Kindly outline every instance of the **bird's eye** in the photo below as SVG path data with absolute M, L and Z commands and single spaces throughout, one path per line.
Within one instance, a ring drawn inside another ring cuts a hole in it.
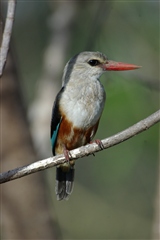
M 88 62 L 90 66 L 96 66 L 100 64 L 100 62 L 98 60 L 94 59 L 90 60 L 88 61 L 90 62 Z

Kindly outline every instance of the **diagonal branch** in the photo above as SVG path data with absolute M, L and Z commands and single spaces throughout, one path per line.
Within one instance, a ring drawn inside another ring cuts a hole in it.
M 18 168 L 0 174 L 0 183 L 2 183 L 16 179 L 48 168 L 56 166 L 65 162 L 66 162 L 64 155 L 57 155 L 57 156 L 38 161 L 34 163 Z M 109 148 L 137 135 L 138 134 L 148 129 L 152 126 L 160 121 L 160 110 L 159 110 L 148 117 L 144 119 L 123 131 L 101 141 L 104 147 L 104 149 L 105 149 Z M 83 146 L 74 150 L 70 151 L 70 156 L 71 156 L 70 160 L 73 159 L 77 160 L 75 159 L 81 158 L 102 150 L 96 143 L 92 143 L 85 146 Z
M 5 26 L 3 34 L 2 42 L 0 50 L 0 77 L 2 76 L 3 70 L 6 62 L 8 50 L 9 50 L 9 45 L 11 37 L 12 30 L 14 19 L 15 14 L 16 0 L 9 0 L 8 3 L 7 15 L 6 19 Z

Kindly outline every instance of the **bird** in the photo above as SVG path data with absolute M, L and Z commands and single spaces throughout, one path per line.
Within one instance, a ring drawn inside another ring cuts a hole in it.
M 136 65 L 108 60 L 107 56 L 100 52 L 83 51 L 77 54 L 68 61 L 64 69 L 62 79 L 62 86 L 55 99 L 52 111 L 50 134 L 52 147 L 53 156 L 60 154 L 63 154 L 68 161 L 56 167 L 56 175 L 55 192 L 58 200 L 67 200 L 73 191 L 73 187 L 75 171 L 75 161 L 69 159 L 69 151 L 87 144 L 91 142 L 96 133 L 104 107 L 106 98 L 106 94 L 104 88 L 99 79 L 102 74 L 108 71 L 116 71 L 133 70 L 141 67 Z M 100 147 L 103 147 L 100 140 L 96 140 Z

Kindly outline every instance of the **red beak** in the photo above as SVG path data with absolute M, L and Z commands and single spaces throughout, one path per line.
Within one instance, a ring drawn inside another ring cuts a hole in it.
M 119 71 L 132 70 L 140 68 L 142 66 L 139 66 L 131 64 L 120 62 L 116 62 L 109 60 L 108 60 L 106 64 L 103 65 L 104 70 L 111 71 Z

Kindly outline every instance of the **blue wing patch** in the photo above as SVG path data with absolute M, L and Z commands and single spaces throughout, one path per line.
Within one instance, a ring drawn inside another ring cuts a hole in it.
M 52 135 L 51 140 L 52 147 L 53 155 L 55 155 L 55 147 L 58 133 L 59 129 L 59 128 L 61 121 L 60 121 L 57 126 L 55 130 L 54 130 Z
M 56 128 L 56 129 L 53 133 L 51 140 L 52 147 L 54 147 L 57 137 L 60 124 L 61 123 L 59 123 Z

